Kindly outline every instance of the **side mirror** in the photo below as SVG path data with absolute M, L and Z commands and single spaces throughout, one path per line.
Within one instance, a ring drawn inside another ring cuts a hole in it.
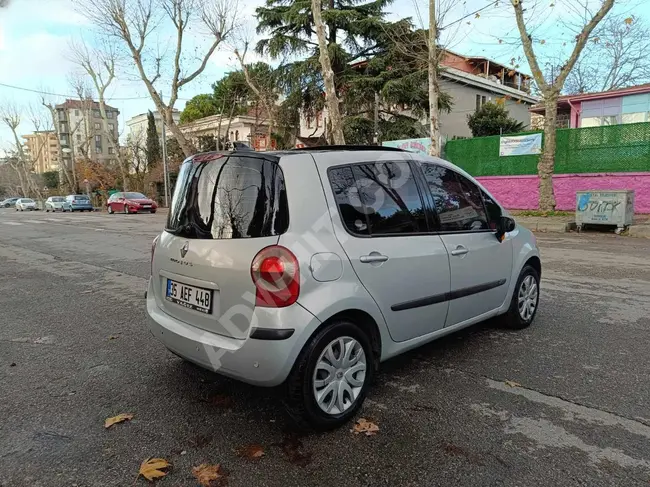
M 516 226 L 515 221 L 513 218 L 506 216 L 501 216 L 497 225 L 496 236 L 500 243 L 504 240 L 505 234 L 514 230 Z

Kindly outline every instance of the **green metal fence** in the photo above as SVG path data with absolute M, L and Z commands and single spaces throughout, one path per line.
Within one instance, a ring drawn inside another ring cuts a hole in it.
M 650 123 L 635 123 L 610 126 L 557 130 L 557 143 L 555 155 L 555 172 L 559 174 L 611 172 L 643 172 L 650 171 Z M 446 158 L 474 176 L 528 175 L 537 173 L 538 155 L 513 156 L 499 157 L 500 136 L 475 138 L 448 141 L 445 148 Z

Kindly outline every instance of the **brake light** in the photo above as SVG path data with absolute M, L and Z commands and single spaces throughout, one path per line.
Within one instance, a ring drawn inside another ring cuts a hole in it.
M 251 276 L 256 289 L 256 306 L 267 307 L 286 307 L 296 302 L 299 296 L 300 286 L 299 264 L 294 254 L 285 247 L 274 245 L 262 249 L 254 258 L 251 265 Z
M 156 236 L 153 240 L 151 248 L 150 268 L 150 276 L 153 276 L 153 262 L 156 245 L 158 240 L 159 236 Z

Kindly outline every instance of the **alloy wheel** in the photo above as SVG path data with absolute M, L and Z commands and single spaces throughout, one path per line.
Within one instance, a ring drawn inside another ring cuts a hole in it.
M 317 361 L 313 376 L 313 392 L 316 402 L 322 411 L 331 415 L 341 414 L 352 407 L 362 390 L 365 382 L 367 364 L 365 352 L 361 344 L 355 339 L 348 336 L 336 338 L 325 347 Z
M 520 317 L 525 321 L 531 320 L 536 310 L 538 298 L 538 285 L 535 279 L 532 275 L 527 275 L 521 283 L 518 294 L 518 306 Z

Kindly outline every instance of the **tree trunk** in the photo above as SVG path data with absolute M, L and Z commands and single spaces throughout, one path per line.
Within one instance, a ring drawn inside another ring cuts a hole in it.
M 440 156 L 439 139 L 439 112 L 438 108 L 439 90 L 437 40 L 437 32 L 436 5 L 435 0 L 429 0 L 429 31 L 428 66 L 428 83 L 430 130 L 430 138 L 431 142 L 428 152 L 431 156 Z
M 336 92 L 334 80 L 334 75 L 328 51 L 324 26 L 321 15 L 321 0 L 312 0 L 312 8 L 315 26 L 319 44 L 320 60 L 325 87 L 326 103 L 331 123 L 333 140 L 336 145 L 345 145 L 345 140 L 343 130 L 342 120 L 339 108 L 339 101 Z
M 545 108 L 544 133 L 544 139 L 543 150 L 538 163 L 539 191 L 539 209 L 543 211 L 554 211 L 556 204 L 554 194 L 552 177 L 554 172 L 554 162 L 556 146 L 556 128 L 557 106 L 557 95 L 554 94 L 545 96 L 544 104 Z
M 192 144 L 185 136 L 181 131 L 179 127 L 173 120 L 171 113 L 167 108 L 164 112 L 167 120 L 167 126 L 170 130 L 175 138 L 178 142 L 181 149 L 186 157 L 190 157 L 196 153 L 196 151 Z M 169 115 L 166 113 L 169 112 Z

